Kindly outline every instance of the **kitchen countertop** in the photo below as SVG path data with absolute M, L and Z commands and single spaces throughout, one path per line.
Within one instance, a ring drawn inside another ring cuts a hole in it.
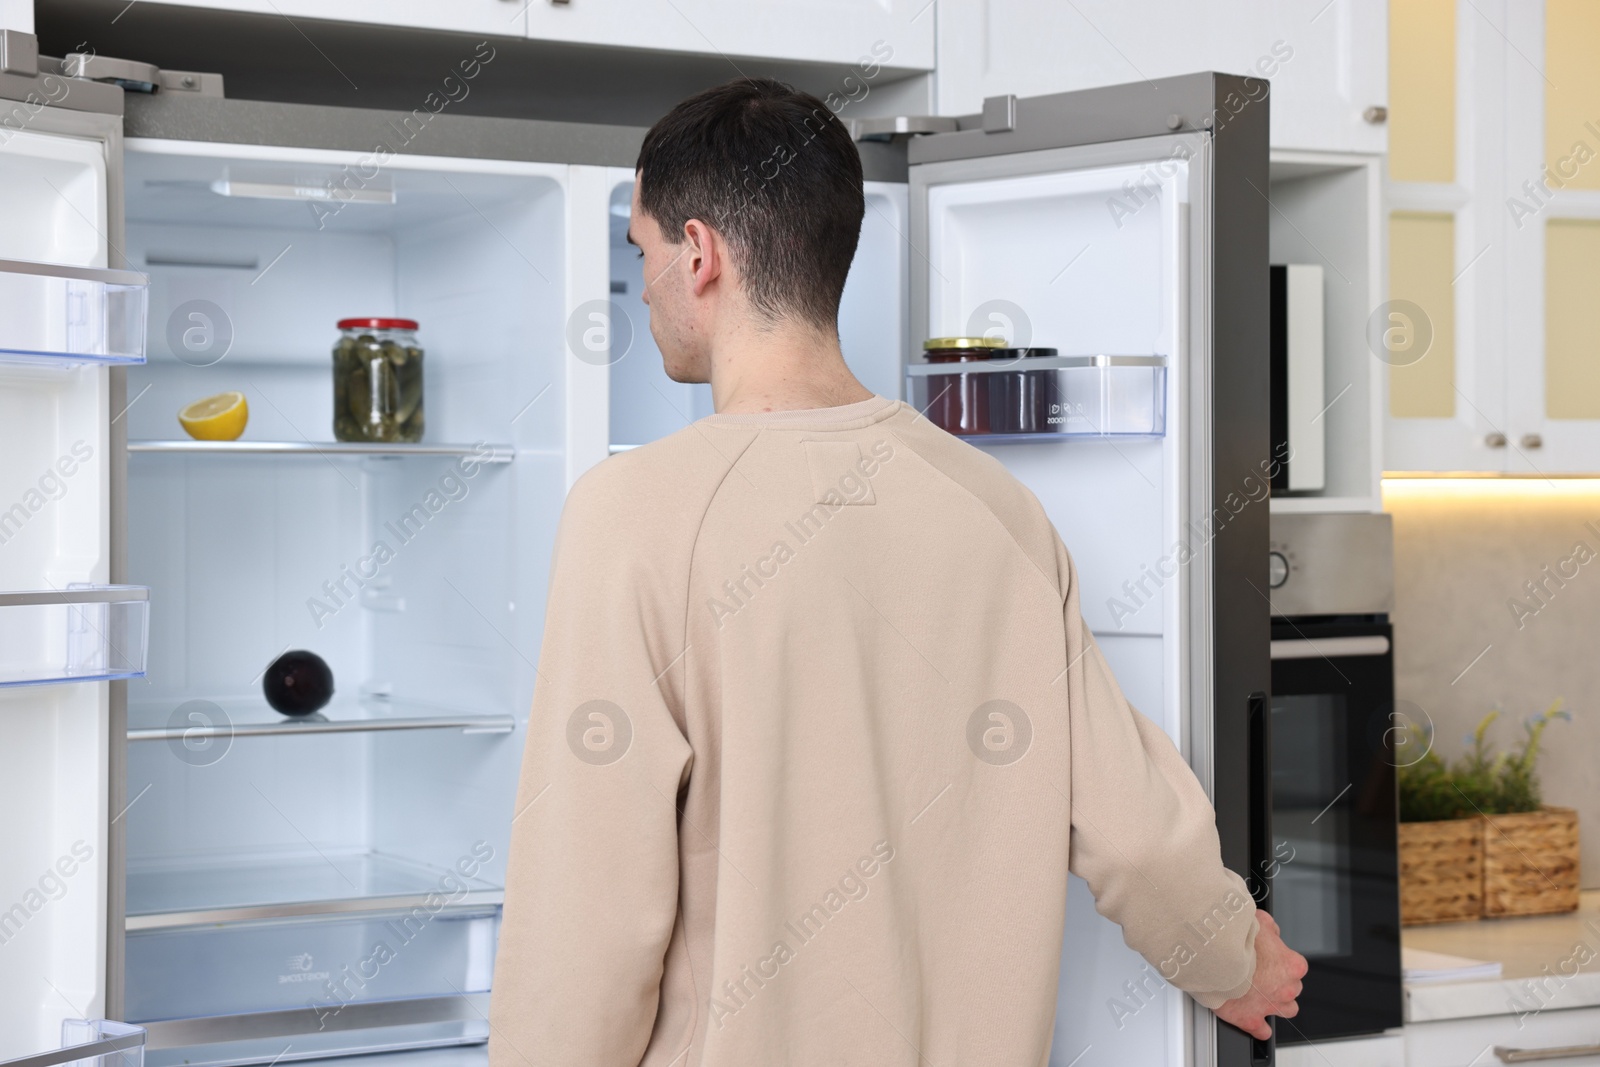
M 1403 946 L 1503 964 L 1501 978 L 1405 984 L 1405 1022 L 1410 1023 L 1600 1005 L 1600 890 L 1582 891 L 1578 911 L 1561 914 L 1406 927 L 1402 932 Z

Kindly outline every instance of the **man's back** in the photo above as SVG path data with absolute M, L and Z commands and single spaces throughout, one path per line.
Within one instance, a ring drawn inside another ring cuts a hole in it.
M 1081 621 L 1070 559 L 1035 499 L 990 458 L 933 427 L 904 404 L 876 398 L 837 408 L 709 417 L 665 440 L 609 460 L 579 481 L 563 518 L 513 840 L 490 1042 L 495 1067 L 529 1064 L 792 1065 L 1043 1064 L 1052 1034 L 1069 858 L 1130 944 L 1210 1008 L 1248 989 L 1256 925 L 1244 882 L 1219 866 L 1210 806 L 1165 734 L 1127 706 Z

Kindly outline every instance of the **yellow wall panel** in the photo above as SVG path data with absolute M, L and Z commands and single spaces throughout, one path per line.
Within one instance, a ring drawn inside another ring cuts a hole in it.
M 1547 417 L 1567 419 L 1600 419 L 1600 221 L 1552 218 L 1546 225 L 1545 338 L 1545 404 Z
M 1448 214 L 1397 212 L 1390 215 L 1390 301 L 1408 301 L 1422 307 L 1433 339 L 1425 354 L 1414 363 L 1390 366 L 1390 414 L 1399 418 L 1450 418 L 1455 414 L 1454 291 L 1454 217 Z
M 1600 104 L 1600 62 L 1595 61 L 1600 48 L 1600 4 L 1594 0 L 1546 0 L 1545 109 L 1545 153 L 1549 188 L 1600 189 Z
M 1447 183 L 1454 180 L 1455 134 L 1456 0 L 1389 0 L 1389 170 L 1392 180 Z

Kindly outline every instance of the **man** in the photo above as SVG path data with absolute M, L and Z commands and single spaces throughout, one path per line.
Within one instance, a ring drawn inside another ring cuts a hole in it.
M 711 383 L 716 412 L 668 438 L 605 461 L 572 488 L 555 551 L 545 636 L 515 819 L 491 1021 L 492 1067 L 646 1065 L 682 1067 L 1040 1065 L 1051 1044 L 1069 869 L 1088 880 L 1098 907 L 1165 978 L 1227 1021 L 1265 1038 L 1268 1015 L 1293 1016 L 1305 964 L 1220 859 L 1213 809 L 1168 736 L 1126 703 L 1081 618 L 1073 563 L 1036 500 L 992 458 L 939 430 L 906 405 L 869 394 L 841 358 L 835 317 L 864 212 L 860 159 L 846 131 L 819 100 L 769 81 L 740 80 L 687 99 L 650 130 L 639 155 L 629 237 L 642 254 L 651 330 L 674 380 Z

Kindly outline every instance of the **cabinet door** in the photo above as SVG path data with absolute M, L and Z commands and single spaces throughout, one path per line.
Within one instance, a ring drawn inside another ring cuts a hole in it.
M 1126 4 L 1108 0 L 1082 0 L 1073 4 L 1042 5 L 1021 0 L 943 0 L 939 5 L 939 113 L 960 114 L 977 111 L 986 95 L 1057 92 L 1213 70 L 1267 79 L 1272 83 L 1271 142 L 1274 147 L 1382 153 L 1386 139 L 1385 127 L 1366 120 L 1365 109 L 1386 104 L 1386 5 L 1380 0 L 1326 0 L 1322 3 L 1286 5 L 1268 0 L 1207 0 L 1201 3 Z
M 1508 116 L 1504 74 L 1509 52 L 1502 34 L 1506 5 L 1496 0 L 1458 9 L 1455 0 L 1416 0 L 1391 9 L 1388 297 L 1369 318 L 1367 342 L 1374 356 L 1388 365 L 1388 414 L 1385 438 L 1385 467 L 1391 471 L 1506 471 L 1512 433 L 1506 396 L 1506 279 L 1509 260 L 1505 215 L 1500 195 L 1504 179 L 1501 129 Z
M 735 0 L 532 0 L 526 6 L 528 36 L 543 40 L 709 54 L 729 59 L 728 76 L 739 76 L 738 57 L 853 64 L 867 59 L 878 66 L 923 70 L 933 69 L 934 5 L 930 0 L 764 0 L 755 18 L 749 5 Z M 840 95 L 848 95 L 851 87 L 841 84 Z
M 1513 52 L 1506 66 L 1507 106 L 1518 121 L 1506 125 L 1504 196 L 1497 207 L 1504 220 L 1508 251 L 1506 340 L 1508 461 L 1511 472 L 1532 475 L 1600 471 L 1600 363 L 1594 355 L 1600 340 L 1600 75 L 1589 52 L 1600 28 L 1600 13 L 1593 5 L 1564 0 L 1509 9 L 1506 35 Z
M 173 4 L 224 11 L 276 15 L 291 19 L 322 19 L 503 36 L 524 36 L 527 24 L 525 0 L 451 0 L 447 4 L 431 0 L 171 0 Z

